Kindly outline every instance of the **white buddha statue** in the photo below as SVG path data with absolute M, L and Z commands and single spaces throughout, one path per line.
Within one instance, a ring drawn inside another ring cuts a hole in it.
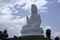
M 31 8 L 31 14 L 32 12 L 30 19 L 31 26 L 34 27 L 40 26 L 41 22 L 40 16 L 41 15 L 37 14 L 37 9 L 36 5 L 32 5 Z
M 40 26 L 41 22 L 41 19 L 39 14 L 37 14 L 37 8 L 35 4 L 32 4 L 31 9 L 31 13 L 32 13 L 29 19 L 27 16 L 27 24 L 23 26 L 22 31 L 21 29 L 22 36 L 33 35 L 43 35 L 43 30 Z

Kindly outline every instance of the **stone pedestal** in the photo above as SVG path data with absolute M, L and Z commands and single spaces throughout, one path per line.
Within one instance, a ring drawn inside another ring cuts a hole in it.
M 44 36 L 43 33 L 43 32 L 42 28 L 38 27 L 40 28 L 36 27 L 31 28 L 33 27 L 29 28 L 31 27 L 26 27 L 28 28 L 23 28 L 22 32 L 21 30 L 22 36 L 26 36 L 37 35 Z

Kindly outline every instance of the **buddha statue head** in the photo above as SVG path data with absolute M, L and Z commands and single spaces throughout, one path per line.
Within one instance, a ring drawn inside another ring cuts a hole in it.
M 37 8 L 35 4 L 32 4 L 31 7 L 31 13 L 33 14 L 37 14 Z

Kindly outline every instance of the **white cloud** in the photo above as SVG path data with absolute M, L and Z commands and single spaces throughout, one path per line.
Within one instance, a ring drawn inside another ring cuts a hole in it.
M 0 17 L 0 21 L 6 21 L 12 19 L 14 17 L 11 15 L 1 15 Z
M 60 32 L 54 32 L 52 36 L 54 37 L 58 37 L 56 36 L 60 37 Z
M 7 14 L 11 14 L 12 12 L 13 11 L 9 8 L 7 7 L 4 7 L 0 8 L 1 13 L 7 15 Z
M 21 33 L 20 32 L 23 25 L 26 24 L 26 18 L 25 17 L 21 18 L 18 17 L 18 18 L 10 20 L 10 19 L 5 20 L 4 18 L 0 20 L 0 28 L 1 26 L 0 30 L 1 30 L 7 29 L 10 37 L 14 37 L 12 36 L 15 35 L 19 36 Z M 2 28 L 3 29 L 1 29 L 1 28 Z
M 48 8 L 46 7 L 41 7 L 39 11 L 38 9 L 38 12 L 43 12 L 44 13 L 48 12 Z
M 36 2 L 35 2 L 31 0 L 26 0 L 25 4 L 26 3 L 27 4 L 23 7 L 22 8 L 26 10 L 30 10 L 31 9 L 31 5 L 34 4 L 36 4 L 37 8 L 40 9 L 41 9 L 41 7 L 47 4 L 47 1 L 43 0 L 36 0 Z M 44 10 L 44 9 L 43 8 L 43 10 Z
M 45 32 L 47 29 L 51 29 L 52 31 L 52 26 L 50 25 L 45 25 L 47 26 L 42 26 Z
M 24 4 L 26 5 L 22 6 L 22 9 L 27 10 L 31 11 L 30 10 L 32 4 L 36 4 L 37 8 L 39 9 L 43 6 L 47 4 L 47 1 L 45 0 L 35 0 L 37 1 L 33 0 L 35 1 L 29 0 L 5 0 L 7 1 L 4 0 L 0 2 L 1 3 L 0 7 L 13 7 L 12 8 L 16 5 L 20 5 L 20 6 Z M 4 6 L 2 6 L 2 5 L 3 5 Z M 19 9 L 19 6 L 18 7 Z M 44 10 L 44 9 L 43 8 L 43 10 Z
M 57 3 L 60 3 L 60 0 L 57 0 Z

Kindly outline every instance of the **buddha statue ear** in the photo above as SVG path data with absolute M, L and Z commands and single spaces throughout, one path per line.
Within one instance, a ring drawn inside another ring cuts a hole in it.
M 31 13 L 35 14 L 36 12 L 37 14 L 37 8 L 35 4 L 32 4 L 31 9 Z

